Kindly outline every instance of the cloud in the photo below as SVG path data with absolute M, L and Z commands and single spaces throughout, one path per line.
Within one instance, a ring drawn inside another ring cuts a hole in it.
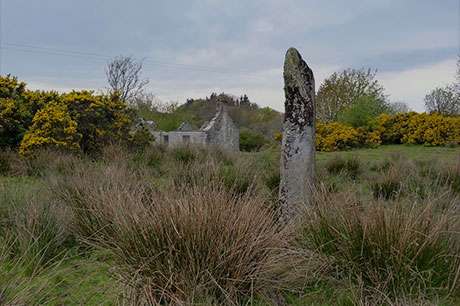
M 397 72 L 383 73 L 378 76 L 385 88 L 387 93 L 390 93 L 390 99 L 393 101 L 399 101 L 406 102 L 414 111 L 424 111 L 424 98 L 427 93 L 438 86 L 444 86 L 454 81 L 456 70 L 456 58 L 443 61 L 428 66 L 424 66 Z
M 262 106 L 268 106 L 282 112 L 284 111 L 284 98 L 283 71 L 281 66 L 278 67 L 256 71 L 250 74 L 234 75 L 213 75 L 206 78 L 189 79 L 185 78 L 180 81 L 171 82 L 168 80 L 160 80 L 152 82 L 155 88 L 161 88 L 161 90 L 154 91 L 160 99 L 164 101 L 172 100 L 182 102 L 191 97 L 196 98 L 208 96 L 213 92 L 219 93 L 224 92 L 238 96 L 246 93 L 252 101 Z M 338 70 L 338 66 L 321 66 L 319 67 L 313 67 L 317 90 L 323 80 L 332 73 Z
M 204 96 L 213 91 L 237 94 L 247 93 L 254 102 L 283 110 L 282 67 L 285 50 L 291 46 L 297 47 L 315 73 L 317 89 L 323 79 L 334 71 L 350 67 L 358 68 L 364 66 L 377 68 L 388 84 L 388 92 L 395 99 L 405 99 L 419 109 L 425 93 L 433 86 L 435 80 L 450 79 L 453 69 L 437 67 L 439 63 L 451 60 L 456 50 L 458 0 L 443 0 L 443 5 L 431 0 L 356 0 L 352 1 L 332 0 L 255 0 L 251 1 L 199 0 L 165 1 L 138 0 L 132 3 L 122 0 L 82 0 L 78 1 L 48 0 L 38 1 L 17 0 L 4 2 L 4 43 L 26 44 L 72 51 L 103 54 L 109 56 L 124 54 L 139 58 L 148 57 L 143 74 L 151 80 L 151 91 L 166 99 L 173 99 L 183 103 L 186 98 Z M 34 50 L 6 50 L 3 54 L 3 70 L 29 82 L 36 88 L 56 88 L 62 90 L 73 88 L 100 88 L 105 86 L 104 59 L 64 56 L 39 53 Z M 433 68 L 433 80 L 423 75 L 428 67 Z

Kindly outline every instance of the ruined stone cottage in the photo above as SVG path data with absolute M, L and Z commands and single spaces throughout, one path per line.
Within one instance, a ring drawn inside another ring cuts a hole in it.
M 225 107 L 221 105 L 212 120 L 205 124 L 198 130 L 193 130 L 191 125 L 186 122 L 182 123 L 178 129 L 170 132 L 158 131 L 153 131 L 152 133 L 155 138 L 155 142 L 170 146 L 190 144 L 213 145 L 229 151 L 239 151 L 239 129 L 233 121 L 227 111 Z

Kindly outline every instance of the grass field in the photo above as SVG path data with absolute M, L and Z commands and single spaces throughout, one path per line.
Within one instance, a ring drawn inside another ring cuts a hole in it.
M 426 161 L 433 160 L 442 160 L 446 162 L 456 162 L 456 159 L 460 158 L 460 147 L 429 147 L 417 145 L 385 145 L 375 149 L 357 149 L 348 151 L 334 152 L 318 152 L 317 157 L 317 161 L 321 163 L 337 155 L 339 155 L 345 158 L 349 158 L 354 157 L 369 163 L 382 160 L 393 154 L 401 154 L 406 156 L 412 160 Z
M 318 183 L 314 205 L 292 230 L 276 226 L 276 199 L 279 180 L 279 154 L 273 151 L 235 155 L 192 148 L 169 150 L 158 148 L 132 154 L 116 147 L 108 148 L 98 160 L 47 152 L 27 162 L 9 152 L 2 153 L 0 160 L 0 235 L 0 304 L 97 305 L 170 303 L 271 305 L 284 303 L 291 305 L 454 305 L 460 304 L 460 239 L 459 234 L 460 148 L 450 148 L 396 145 L 334 153 L 317 153 Z

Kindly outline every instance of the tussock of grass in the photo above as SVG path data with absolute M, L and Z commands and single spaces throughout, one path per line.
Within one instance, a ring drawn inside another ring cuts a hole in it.
M 59 180 L 55 186 L 55 194 L 59 194 L 63 203 L 70 206 L 74 213 L 76 232 L 80 233 L 80 237 L 90 244 L 110 251 L 114 256 L 118 272 L 127 289 L 129 301 L 153 303 L 166 302 L 186 303 L 205 297 L 220 303 L 234 303 L 254 294 L 270 298 L 272 293 L 296 283 L 294 266 L 305 258 L 291 248 L 292 234 L 278 225 L 274 213 L 263 200 L 252 194 L 236 194 L 228 192 L 224 186 L 188 186 L 161 192 L 152 190 L 125 168 L 105 168 L 99 176 L 97 171 L 76 173 L 74 178 L 68 181 Z
M 354 158 L 350 158 L 344 159 L 339 156 L 335 156 L 334 158 L 330 160 L 326 163 L 326 167 L 327 171 L 331 174 L 344 174 L 349 176 L 350 178 L 355 179 L 357 178 L 361 171 L 361 165 L 359 160 Z
M 399 169 L 394 168 L 392 167 L 378 179 L 371 183 L 371 188 L 374 198 L 379 199 L 383 199 L 387 200 L 394 199 L 401 193 L 402 189 L 401 175 Z
M 407 296 L 453 292 L 459 292 L 460 261 L 459 216 L 454 209 L 439 211 L 439 207 L 428 201 L 422 204 L 418 203 L 393 203 L 389 206 L 379 202 L 362 205 L 355 202 L 337 202 L 333 197 L 320 194 L 316 205 L 307 215 L 305 219 L 304 235 L 305 243 L 311 248 L 316 248 L 335 260 L 339 278 L 349 278 L 369 292 L 379 292 L 391 297 Z

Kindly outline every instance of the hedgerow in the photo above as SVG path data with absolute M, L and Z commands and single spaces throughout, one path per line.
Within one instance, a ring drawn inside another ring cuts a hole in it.
M 337 122 L 324 123 L 318 122 L 316 130 L 316 148 L 320 151 L 334 151 L 362 147 L 375 147 L 381 144 L 419 144 L 429 146 L 452 145 L 456 145 L 460 144 L 460 116 L 445 116 L 435 113 L 431 114 L 410 112 L 412 113 L 402 113 L 394 115 L 382 114 L 375 119 L 375 123 L 373 129 L 359 128 L 354 128 L 345 124 Z

